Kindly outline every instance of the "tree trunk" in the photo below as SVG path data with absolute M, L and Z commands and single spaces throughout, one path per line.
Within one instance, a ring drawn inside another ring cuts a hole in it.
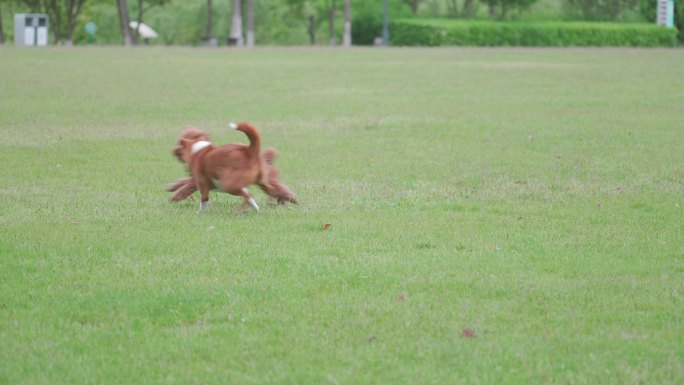
M 49 0 L 51 1 L 46 1 L 44 5 L 46 9 L 46 13 L 48 14 L 50 20 L 49 24 L 51 28 L 54 39 L 56 45 L 62 43 L 61 24 L 61 15 L 59 7 L 57 0 Z
M 496 15 L 496 0 L 490 0 L 486 3 L 488 3 L 488 13 L 490 17 L 494 18 Z
M 332 3 L 328 13 L 329 39 L 329 44 L 333 46 L 336 45 L 336 35 L 334 26 L 335 22 L 336 12 L 336 6 L 337 0 L 332 0 Z
M 315 16 L 313 15 L 309 15 L 308 18 L 308 25 L 307 32 L 309 36 L 310 41 L 310 45 L 312 45 L 312 46 L 316 44 L 316 29 Z
M 2 14 L 1 5 L 2 3 L 0 1 L 0 45 L 4 44 L 4 39 L 5 41 L 4 35 L 2 23 Z
M 343 46 L 346 47 L 350 47 L 352 44 L 352 31 L 351 8 L 351 0 L 344 0 L 344 23 Z
M 73 34 L 75 27 L 75 22 L 81 11 L 83 5 L 86 0 L 67 0 L 67 27 L 66 46 L 73 46 Z
M 212 31 L 212 0 L 207 0 L 207 24 L 205 34 L 205 38 L 208 42 L 213 36 Z
M 144 11 L 143 5 L 144 7 L 143 0 L 138 0 L 138 10 L 137 23 L 136 27 L 135 32 L 133 35 L 133 40 L 135 44 L 139 44 L 140 42 L 140 34 L 139 32 L 140 26 L 143 21 Z
M 678 31 L 678 37 L 680 42 L 684 42 L 684 15 L 680 14 L 683 12 L 681 12 L 684 7 L 684 6 L 680 5 L 682 3 L 676 3 L 674 9 L 674 24 Z
M 404 0 L 410 7 L 412 12 L 414 15 L 417 14 L 417 10 L 420 0 Z
M 459 15 L 458 0 L 450 0 L 447 4 L 448 15 L 449 17 L 458 18 Z
M 242 46 L 244 43 L 242 35 L 242 25 L 241 4 L 241 0 L 232 0 L 232 14 L 231 29 L 229 37 L 229 45 Z
M 69 47 L 73 46 L 73 42 L 72 35 L 73 37 L 74 19 L 73 11 L 74 5 L 74 0 L 67 0 L 66 9 L 66 15 L 67 19 L 66 28 L 66 34 L 65 45 L 69 46 Z
M 390 0 L 384 0 L 383 5 L 383 28 L 382 43 L 384 47 L 388 47 L 390 43 L 389 40 L 390 40 L 389 31 L 389 6 L 388 1 Z
M 129 20 L 128 11 L 126 0 L 117 0 L 119 18 L 120 26 L 122 34 L 123 43 L 125 47 L 129 47 L 133 45 L 129 24 Z
M 463 8 L 463 12 L 462 14 L 464 18 L 471 18 L 473 13 L 473 0 L 465 0 Z
M 255 38 L 254 15 L 254 0 L 247 0 L 247 47 L 255 47 Z

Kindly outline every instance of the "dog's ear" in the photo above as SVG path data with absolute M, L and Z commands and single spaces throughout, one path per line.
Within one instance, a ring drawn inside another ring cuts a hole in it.
M 172 152 L 174 156 L 175 156 L 183 163 L 182 154 L 183 147 L 179 145 L 180 146 L 176 146 Z
M 180 138 L 177 146 L 173 149 L 172 153 L 183 163 L 188 163 L 186 157 L 189 152 L 192 145 L 193 141 L 188 139 Z

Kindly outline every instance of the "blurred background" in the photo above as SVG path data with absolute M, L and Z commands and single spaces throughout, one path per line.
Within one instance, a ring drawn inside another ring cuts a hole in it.
M 345 20 L 349 21 L 350 45 L 379 45 L 383 43 L 383 21 L 386 10 L 391 31 L 397 22 L 416 21 L 428 20 L 435 26 L 435 20 L 469 26 L 491 24 L 512 26 L 538 25 L 542 23 L 567 23 L 578 22 L 655 25 L 658 0 L 257 0 L 0 0 L 0 41 L 12 42 L 14 37 L 13 20 L 15 14 L 28 13 L 43 13 L 49 15 L 49 44 L 68 45 L 112 45 L 127 44 L 214 46 L 244 45 L 345 45 Z M 569 45 L 564 43 L 526 44 L 467 40 L 462 45 Z M 674 28 L 682 30 L 682 1 L 674 3 Z M 423 37 L 415 42 L 395 41 L 401 45 L 441 45 L 429 38 Z M 147 39 L 144 30 L 147 26 L 157 35 Z M 682 43 L 682 35 L 675 32 L 678 43 Z

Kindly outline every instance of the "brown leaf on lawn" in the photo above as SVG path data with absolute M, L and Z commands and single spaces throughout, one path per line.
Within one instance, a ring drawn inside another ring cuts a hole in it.
M 324 224 L 322 226 L 323 231 L 324 230 L 326 230 L 332 225 L 328 223 Z
M 464 328 L 462 331 L 462 337 L 465 338 L 475 338 L 475 336 L 474 331 L 470 328 Z
M 404 294 L 400 294 L 397 298 L 397 301 L 402 301 L 406 300 L 406 296 Z

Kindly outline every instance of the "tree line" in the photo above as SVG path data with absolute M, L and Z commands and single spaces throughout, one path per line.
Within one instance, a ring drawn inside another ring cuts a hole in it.
M 49 15 L 51 40 L 56 44 L 71 45 L 83 39 L 83 24 L 91 19 L 98 19 L 99 42 L 110 44 L 119 43 L 128 46 L 143 43 L 138 26 L 150 18 L 152 27 L 162 23 L 165 30 L 160 42 L 164 44 L 221 44 L 253 46 L 257 42 L 269 44 L 303 44 L 304 36 L 308 44 L 328 44 L 332 45 L 371 44 L 382 35 L 382 15 L 384 3 L 388 3 L 390 14 L 396 18 L 426 17 L 471 18 L 502 20 L 523 18 L 534 4 L 541 1 L 557 5 L 560 13 L 552 17 L 563 20 L 654 21 L 657 0 L 257 0 L 0 0 L 0 43 L 4 42 L 3 13 L 7 9 L 6 21 L 11 19 L 13 13 L 45 13 Z M 677 24 L 681 27 L 681 10 L 683 1 L 678 1 L 676 9 Z M 131 29 L 131 21 L 141 22 Z

